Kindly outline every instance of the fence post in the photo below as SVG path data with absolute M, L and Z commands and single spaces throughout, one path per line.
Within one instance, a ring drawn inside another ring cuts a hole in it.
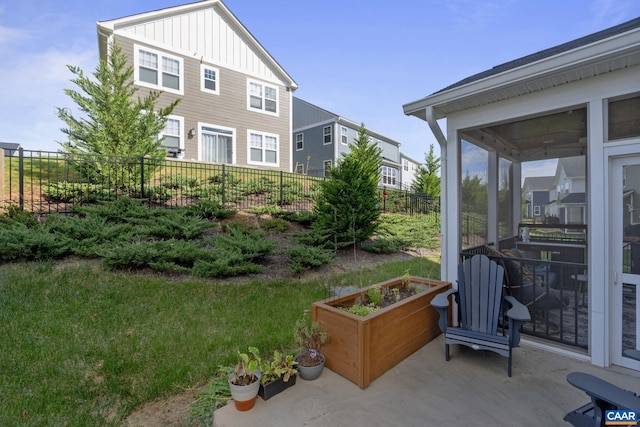
M 21 146 L 19 149 L 19 161 L 18 165 L 19 179 L 19 204 L 20 208 L 24 209 L 24 150 Z
M 279 175 L 280 183 L 280 189 L 279 206 L 282 207 L 283 205 L 283 171 L 281 170 Z
M 144 199 L 145 195 L 145 185 L 144 160 L 144 156 L 140 156 L 140 165 L 141 171 L 140 175 L 141 179 L 141 185 L 140 189 L 141 193 L 141 199 Z M 151 204 L 151 200 L 149 199 L 148 203 Z
M 226 178 L 225 169 L 225 165 L 223 162 L 222 167 L 222 205 L 225 205 L 226 203 L 226 199 L 225 184 Z

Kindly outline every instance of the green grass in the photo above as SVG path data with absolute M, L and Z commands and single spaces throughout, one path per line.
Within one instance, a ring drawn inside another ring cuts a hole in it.
M 0 266 L 0 341 L 2 345 L 0 362 L 0 425 L 51 425 L 96 426 L 119 425 L 130 411 L 145 402 L 203 384 L 215 375 L 218 366 L 232 363 L 238 350 L 254 345 L 264 354 L 292 345 L 295 322 L 313 301 L 328 297 L 327 287 L 348 283 L 356 285 L 376 283 L 401 274 L 440 273 L 437 264 L 432 261 L 417 258 L 311 282 L 288 280 L 242 284 L 217 284 L 197 279 L 178 280 L 104 271 L 86 266 L 57 267 L 49 263 L 21 263 Z

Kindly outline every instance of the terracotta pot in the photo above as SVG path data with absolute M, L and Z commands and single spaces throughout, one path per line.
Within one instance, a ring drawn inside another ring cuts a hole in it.
M 256 381 L 248 385 L 234 385 L 231 381 L 235 374 L 229 374 L 228 380 L 232 397 L 237 410 L 242 411 L 246 411 L 250 409 L 254 406 L 260 386 L 260 373 L 255 371 Z

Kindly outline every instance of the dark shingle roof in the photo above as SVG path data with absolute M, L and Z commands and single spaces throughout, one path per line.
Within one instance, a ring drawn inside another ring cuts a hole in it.
M 560 201 L 562 202 L 560 203 L 567 204 L 584 204 L 586 201 L 585 193 L 571 193 Z
M 565 52 L 632 30 L 640 27 L 640 18 L 637 18 L 618 25 L 574 40 L 560 45 L 537 52 L 496 66 L 488 70 L 475 74 L 434 93 L 439 93 L 461 86 L 529 64 Z

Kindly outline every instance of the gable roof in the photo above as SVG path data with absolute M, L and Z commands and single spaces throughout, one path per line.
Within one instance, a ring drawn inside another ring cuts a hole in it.
M 530 191 L 548 191 L 553 185 L 555 180 L 555 176 L 544 176 L 540 177 L 526 177 L 523 184 L 523 189 L 528 187 Z
M 581 156 L 577 156 L 575 157 L 570 157 L 562 158 L 558 159 L 558 171 L 561 167 L 564 170 L 565 174 L 568 178 L 572 178 L 585 177 L 585 158 Z
M 172 51 L 177 51 L 187 56 L 195 56 L 217 65 L 235 68 L 251 65 L 262 73 L 271 75 L 293 90 L 298 88 L 297 84 L 221 0 L 204 0 L 196 2 L 140 13 L 97 23 L 100 58 L 106 58 L 109 38 L 114 34 L 118 34 L 149 42 L 155 41 L 159 46 Z M 234 38 L 225 42 L 234 43 L 234 49 L 238 45 L 246 45 L 248 51 L 241 61 L 237 55 L 225 55 L 226 49 L 216 50 L 216 43 L 211 42 L 221 39 L 222 35 Z M 261 67 L 257 62 L 263 62 L 266 67 Z
M 640 17 L 596 33 L 508 62 L 464 79 L 432 94 L 403 106 L 404 113 L 426 120 L 426 108 L 432 109 L 434 119 L 440 119 L 456 112 L 552 88 L 580 80 L 584 80 L 603 74 L 640 65 Z

